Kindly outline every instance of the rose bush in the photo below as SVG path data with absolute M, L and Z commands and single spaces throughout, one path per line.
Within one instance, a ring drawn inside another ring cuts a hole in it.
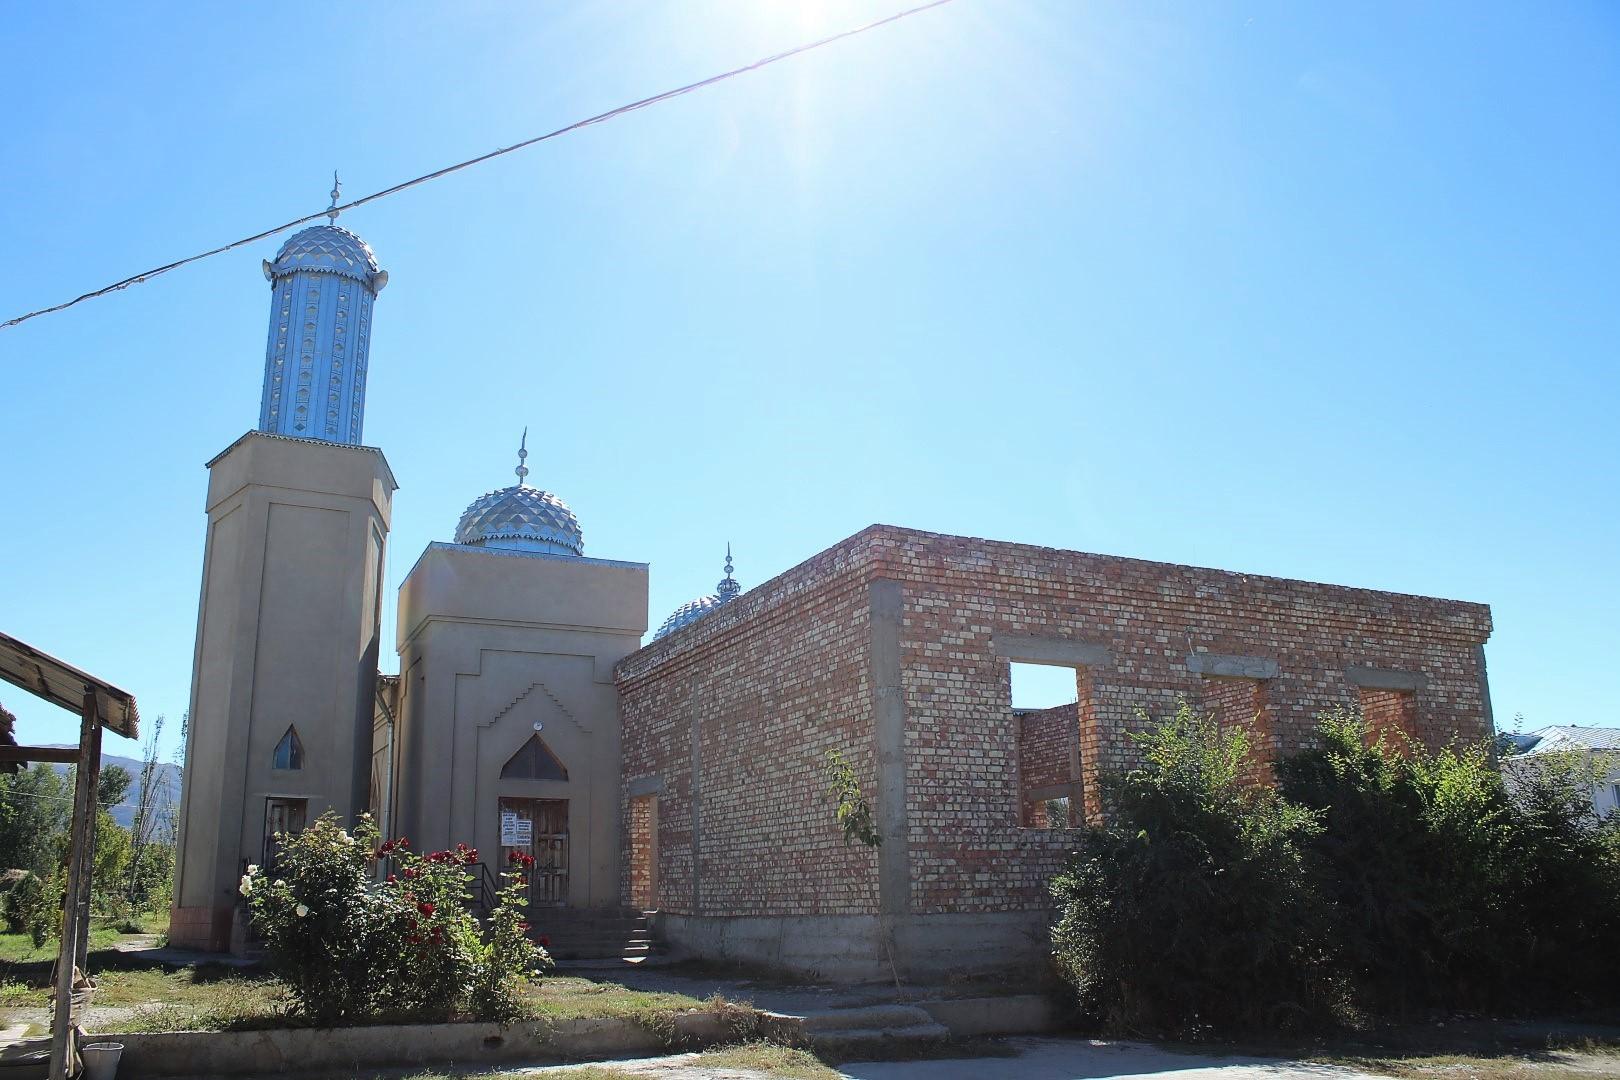
M 281 978 L 288 983 L 300 1011 L 319 1024 L 465 1018 L 510 1022 L 522 1014 L 521 992 L 551 964 L 549 955 L 527 938 L 521 910 L 527 893 L 521 866 L 512 869 L 484 928 L 468 908 L 469 868 L 478 862 L 477 851 L 466 846 L 424 854 L 412 852 L 406 839 L 383 841 L 368 817 L 350 834 L 330 811 L 299 835 L 277 836 L 281 846 L 271 867 L 249 866 L 239 885 L 255 931 L 261 937 Z M 377 863 L 391 870 L 378 881 Z

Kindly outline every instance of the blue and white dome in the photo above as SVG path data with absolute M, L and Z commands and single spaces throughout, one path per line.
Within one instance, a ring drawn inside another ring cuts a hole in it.
M 653 636 L 654 641 L 699 620 L 711 612 L 736 598 L 742 591 L 739 583 L 734 580 L 732 555 L 728 543 L 725 565 L 725 577 L 718 585 L 715 593 L 697 598 L 678 607 L 660 626 Z
M 387 281 L 387 275 L 380 267 L 374 253 L 367 243 L 354 233 L 332 224 L 309 227 L 297 233 L 287 240 L 273 260 L 264 264 L 265 276 L 271 280 L 301 271 L 313 273 L 328 273 L 350 278 L 366 285 L 375 293 L 381 290 Z
M 456 544 L 579 556 L 583 554 L 582 530 L 574 513 L 559 496 L 528 485 L 525 479 L 529 471 L 523 463 L 527 456 L 525 431 L 517 471 L 519 484 L 489 492 L 475 500 L 461 516 L 455 535 Z

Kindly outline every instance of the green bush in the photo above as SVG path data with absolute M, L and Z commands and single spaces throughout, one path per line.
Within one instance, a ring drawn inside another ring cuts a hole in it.
M 46 941 L 59 932 L 58 921 L 61 915 L 59 903 L 60 890 L 36 874 L 29 873 L 18 878 L 3 898 L 3 915 L 7 931 L 11 933 L 27 933 L 36 949 L 43 947 Z
M 1544 764 L 1519 772 L 1521 781 L 1511 793 L 1485 745 L 1456 745 L 1432 753 L 1398 735 L 1372 739 L 1362 718 L 1342 710 L 1322 717 L 1319 746 L 1278 762 L 1278 778 L 1283 796 L 1317 812 L 1325 825 L 1309 844 L 1314 887 L 1333 908 L 1332 945 L 1361 1009 L 1380 1016 L 1405 1017 L 1435 1009 L 1547 1007 L 1616 998 L 1596 958 L 1620 954 L 1620 865 L 1614 857 L 1613 829 L 1597 821 L 1586 786 L 1573 773 Z
M 1337 996 L 1329 957 L 1322 946 L 1324 916 L 1303 864 L 1304 845 L 1319 828 L 1313 814 L 1276 796 L 1270 789 L 1241 783 L 1250 757 L 1244 731 L 1223 731 L 1184 705 L 1173 717 L 1138 737 L 1145 764 L 1109 782 L 1107 794 L 1115 818 L 1112 828 L 1089 831 L 1053 887 L 1062 914 L 1053 934 L 1056 962 L 1087 1012 L 1114 1028 L 1195 1036 L 1218 1030 L 1298 1028 L 1322 1021 Z
M 507 1022 L 520 1014 L 519 992 L 551 962 L 522 932 L 517 906 L 525 895 L 520 879 L 501 891 L 488 942 L 467 906 L 468 866 L 477 862 L 477 852 L 465 846 L 418 856 L 401 840 L 380 844 L 378 831 L 366 820 L 350 835 L 330 811 L 297 836 L 278 837 L 282 845 L 272 867 L 250 867 L 240 886 L 253 923 L 301 1012 L 322 1024 L 387 1020 L 444 1020 L 463 1016 Z M 374 866 L 380 858 L 389 860 L 398 870 L 377 881 Z
M 1242 784 L 1250 764 L 1244 735 L 1220 730 L 1185 707 L 1140 738 L 1144 765 L 1106 783 L 1112 827 L 1090 831 L 1053 887 L 1061 909 L 1053 935 L 1056 961 L 1087 1011 L 1114 1028 L 1190 1035 L 1411 1017 L 1438 1010 L 1509 1009 L 1522 1012 L 1620 1003 L 1612 965 L 1620 947 L 1620 815 L 1601 821 L 1592 808 L 1590 771 L 1581 761 L 1552 757 L 1515 763 L 1509 785 L 1485 745 L 1454 745 L 1433 753 L 1398 734 L 1372 739 L 1360 715 L 1340 711 L 1321 717 L 1319 746 L 1278 762 L 1278 790 Z

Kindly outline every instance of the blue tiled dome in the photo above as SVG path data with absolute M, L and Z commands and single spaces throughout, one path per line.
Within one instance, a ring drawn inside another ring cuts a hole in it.
M 718 585 L 715 593 L 697 598 L 680 606 L 663 622 L 653 636 L 654 641 L 699 620 L 714 610 L 736 598 L 741 592 L 741 585 L 732 578 L 733 571 L 732 556 L 728 545 L 725 567 L 726 576 Z
M 387 275 L 382 272 L 372 249 L 356 234 L 335 225 L 319 225 L 302 230 L 287 240 L 273 260 L 265 264 L 266 278 L 273 279 L 300 271 L 333 274 L 360 281 L 378 292 L 386 283 Z
M 558 496 L 524 484 L 520 484 L 487 493 L 472 503 L 462 515 L 456 530 L 455 541 L 460 544 L 546 551 L 559 554 L 583 555 L 582 529 L 574 513 Z

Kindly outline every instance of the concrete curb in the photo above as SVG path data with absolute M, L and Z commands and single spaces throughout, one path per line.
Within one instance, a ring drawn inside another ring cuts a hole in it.
M 459 1067 L 506 1064 L 514 1061 L 585 1060 L 666 1053 L 675 1048 L 698 1049 L 737 1040 L 733 1019 L 719 1012 L 678 1013 L 668 1037 L 630 1020 L 603 1018 L 521 1022 L 505 1029 L 494 1023 L 459 1023 L 333 1028 L 287 1028 L 232 1032 L 95 1033 L 94 1040 L 125 1044 L 119 1075 L 129 1077 L 224 1075 L 300 1070 L 336 1070 L 454 1064 Z M 788 1037 L 787 1027 L 766 1017 L 759 1020 L 758 1034 Z

